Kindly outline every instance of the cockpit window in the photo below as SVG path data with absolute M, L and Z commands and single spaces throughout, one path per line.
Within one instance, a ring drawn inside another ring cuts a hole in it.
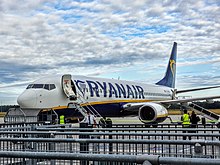
M 50 90 L 52 90 L 56 88 L 55 85 L 56 84 L 50 84 Z
M 50 88 L 49 89 L 49 84 L 45 84 L 44 86 L 44 90 L 45 89 L 49 90 Z
M 26 89 L 35 88 L 36 90 L 36 88 L 38 89 L 43 88 L 41 89 L 52 90 L 56 88 L 55 84 L 29 84 Z
M 26 89 L 32 88 L 33 84 L 29 84 Z
M 44 84 L 33 84 L 32 88 L 43 88 Z

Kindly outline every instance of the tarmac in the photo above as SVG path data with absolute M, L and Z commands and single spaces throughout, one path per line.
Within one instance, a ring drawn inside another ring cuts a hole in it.
M 118 118 L 120 117 L 115 118 L 113 117 L 111 118 L 114 124 L 121 124 L 125 123 L 138 124 L 144 124 L 139 120 L 138 116 L 134 117 L 122 117 Z M 181 115 L 170 115 L 170 119 L 171 118 L 173 122 L 177 122 L 180 121 L 181 117 Z M 168 117 L 163 123 L 167 123 L 167 124 L 171 123 L 171 121 Z M 4 118 L 2 117 L 0 117 L 0 123 L 4 123 Z M 98 119 L 97 119 L 98 121 L 100 120 Z

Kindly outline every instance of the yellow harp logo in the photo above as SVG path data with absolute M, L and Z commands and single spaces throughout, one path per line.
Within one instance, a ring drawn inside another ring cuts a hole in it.
M 174 78 L 175 68 L 176 70 L 175 64 L 175 60 L 170 60 L 170 68 L 173 76 Z

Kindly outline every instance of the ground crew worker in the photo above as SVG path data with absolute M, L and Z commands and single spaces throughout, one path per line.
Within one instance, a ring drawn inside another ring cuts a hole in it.
M 198 123 L 200 120 L 199 115 L 198 117 L 194 111 L 192 111 L 192 113 L 190 117 L 191 126 L 189 127 L 193 128 L 197 128 L 198 127 Z M 198 131 L 192 130 L 194 131 L 190 131 L 191 133 L 195 133 Z
M 106 126 L 106 117 L 104 117 L 100 119 L 99 122 L 99 126 L 101 126 L 103 128 L 107 127 Z
M 93 128 L 91 127 L 96 127 L 96 123 L 97 124 L 95 116 L 88 111 L 87 110 L 87 115 L 85 117 L 81 122 L 83 123 L 87 123 L 89 128 L 90 127 Z
M 197 127 L 198 123 L 200 120 L 199 115 L 198 117 L 194 111 L 192 111 L 192 113 L 190 117 L 191 125 L 192 128 L 196 128 Z
M 112 120 L 109 118 L 108 118 L 104 121 L 106 122 L 106 126 L 107 128 L 111 128 L 112 126 Z
M 112 126 L 112 120 L 109 118 L 104 117 L 100 119 L 99 124 L 102 128 L 111 128 Z
M 190 123 L 191 125 L 190 120 L 190 116 L 187 112 L 187 110 L 184 110 L 184 113 L 181 119 L 182 121 L 182 127 L 185 128 L 190 128 Z M 184 136 L 183 134 L 183 140 L 186 140 L 187 136 Z M 187 133 L 187 131 L 183 131 L 183 133 Z M 190 135 L 189 137 L 188 137 L 190 141 L 191 139 Z
M 60 118 L 60 124 L 65 124 L 65 119 L 64 115 L 61 115 Z

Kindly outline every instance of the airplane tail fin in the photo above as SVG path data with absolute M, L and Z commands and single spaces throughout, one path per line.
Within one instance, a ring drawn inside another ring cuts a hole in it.
M 173 88 L 175 88 L 175 84 L 176 70 L 176 64 L 177 48 L 177 44 L 178 43 L 174 42 L 172 50 L 168 64 L 167 69 L 165 75 L 161 80 L 156 83 L 157 85 L 161 85 Z

